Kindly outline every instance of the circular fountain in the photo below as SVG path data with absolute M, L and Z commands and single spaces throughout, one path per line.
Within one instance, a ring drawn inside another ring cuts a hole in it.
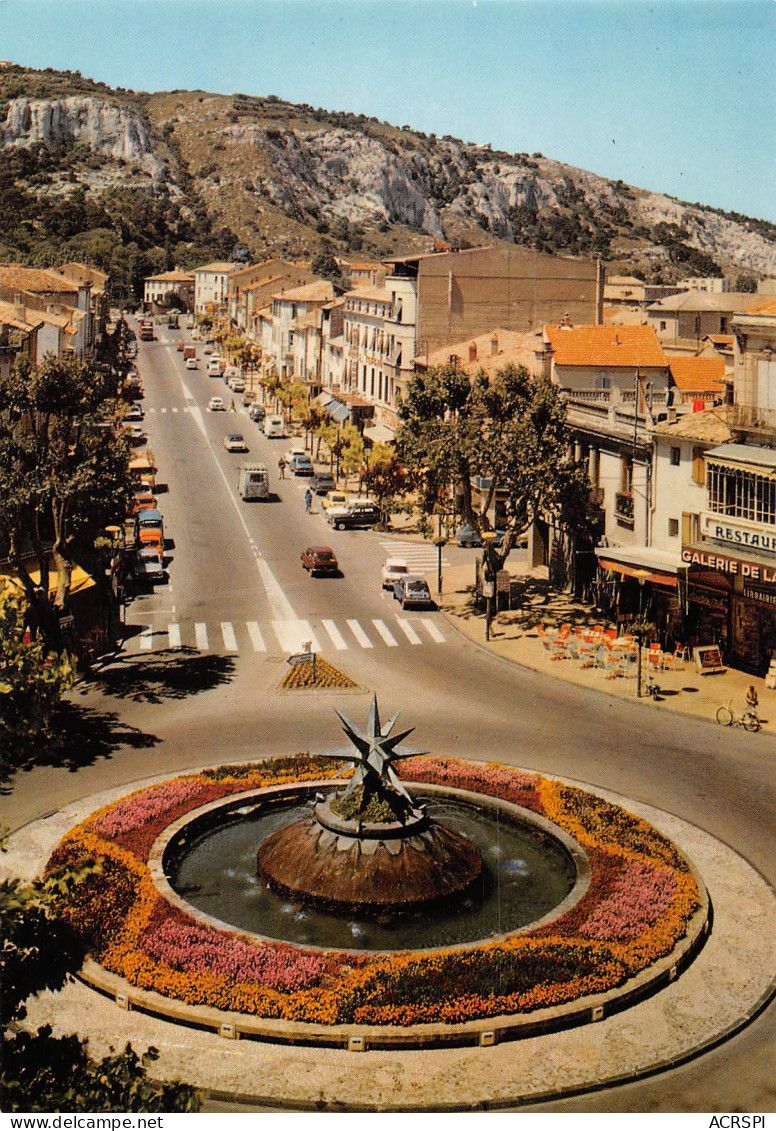
M 331 910 L 366 915 L 402 914 L 462 897 L 473 890 L 482 877 L 483 862 L 480 852 L 469 839 L 430 817 L 424 805 L 414 802 L 391 765 L 397 758 L 413 756 L 415 752 L 398 753 L 396 749 L 412 730 L 390 736 L 398 714 L 382 730 L 375 696 L 371 706 L 364 734 L 340 714 L 343 726 L 357 753 L 344 755 L 356 765 L 346 790 L 317 796 L 313 811 L 269 836 L 259 847 L 257 861 L 259 874 L 277 893 Z

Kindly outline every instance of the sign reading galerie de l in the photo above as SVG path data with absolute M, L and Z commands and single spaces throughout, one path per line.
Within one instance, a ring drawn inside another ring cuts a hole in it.
M 745 560 L 726 554 L 703 550 L 693 546 L 683 547 L 682 554 L 683 563 L 704 569 L 716 571 L 734 577 L 739 575 L 747 580 L 756 581 L 766 585 L 776 585 L 776 558 L 772 566 L 749 560 Z

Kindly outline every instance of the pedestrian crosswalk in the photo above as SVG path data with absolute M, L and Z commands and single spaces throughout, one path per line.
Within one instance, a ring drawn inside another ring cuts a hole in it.
M 438 550 L 435 546 L 420 542 L 413 542 L 396 538 L 381 540 L 380 545 L 385 558 L 397 558 L 406 561 L 410 572 L 425 573 L 437 568 L 439 561 Z M 441 562 L 442 566 L 448 566 L 450 563 L 443 552 Z
M 282 652 L 289 655 L 312 648 L 315 652 L 358 650 L 371 650 L 377 647 L 397 648 L 401 646 L 440 645 L 448 642 L 436 619 L 431 616 L 395 615 L 361 620 L 349 618 L 339 624 L 329 618 L 315 623 L 305 620 L 273 620 L 262 626 L 256 621 L 235 622 L 221 621 L 214 624 L 184 621 L 142 626 L 138 634 L 127 641 L 125 651 L 131 653 L 184 648 L 198 651 L 229 654 Z

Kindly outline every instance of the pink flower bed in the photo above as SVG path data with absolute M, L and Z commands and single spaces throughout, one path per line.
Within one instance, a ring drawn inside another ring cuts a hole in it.
M 231 978 L 239 982 L 256 982 L 270 989 L 289 991 L 309 987 L 317 982 L 324 966 L 322 959 L 317 955 L 288 948 L 261 947 L 243 940 L 233 933 L 228 933 L 200 924 L 193 920 L 171 915 L 144 932 L 141 941 L 142 950 L 150 957 L 187 973 L 207 973 Z
M 651 866 L 633 858 L 627 861 L 621 872 L 614 880 L 606 897 L 601 900 L 581 926 L 580 933 L 593 939 L 627 941 L 639 938 L 654 925 L 668 908 L 676 896 L 677 884 L 671 870 L 665 867 Z
M 126 833 L 135 831 L 138 827 L 156 823 L 160 817 L 167 817 L 170 812 L 185 803 L 188 811 L 193 800 L 206 789 L 200 780 L 192 779 L 177 779 L 154 788 L 146 789 L 115 804 L 105 813 L 96 818 L 93 825 L 94 830 L 97 834 L 112 838 L 121 836 Z

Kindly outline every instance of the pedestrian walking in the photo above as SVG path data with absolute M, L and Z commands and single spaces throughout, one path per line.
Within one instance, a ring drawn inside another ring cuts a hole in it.
M 283 457 L 281 457 L 278 462 L 278 466 L 280 479 L 285 479 L 285 473 L 286 463 Z
M 234 412 L 236 411 L 236 407 L 234 399 L 232 398 L 231 400 L 229 412 Z
M 309 514 L 311 510 L 312 494 L 309 486 L 305 492 L 305 502 L 306 512 Z

